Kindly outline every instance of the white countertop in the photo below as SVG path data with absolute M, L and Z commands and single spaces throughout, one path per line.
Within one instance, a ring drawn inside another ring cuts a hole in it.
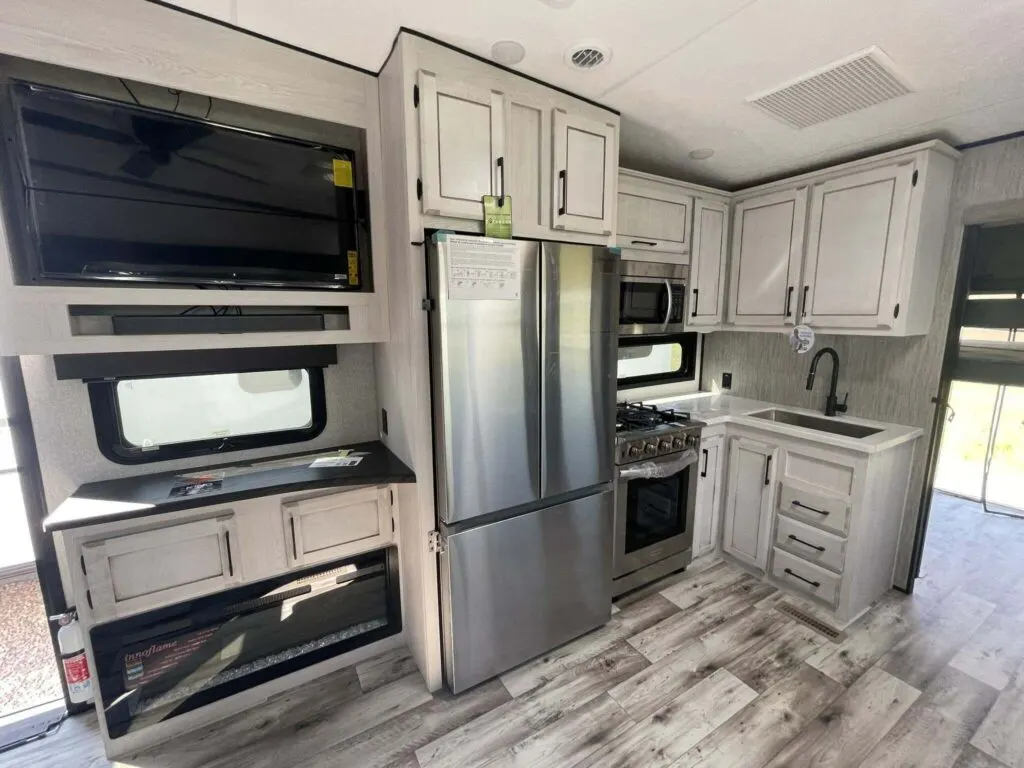
M 846 416 L 826 417 L 819 411 L 736 397 L 730 395 L 701 392 L 692 394 L 644 401 L 647 403 L 689 412 L 692 418 L 710 425 L 731 423 L 797 438 L 813 441 L 848 450 L 864 453 L 878 453 L 915 439 L 924 434 L 924 430 L 914 427 L 878 422 Z M 864 438 L 856 438 L 753 417 L 749 414 L 770 409 L 777 409 L 871 427 L 882 431 Z

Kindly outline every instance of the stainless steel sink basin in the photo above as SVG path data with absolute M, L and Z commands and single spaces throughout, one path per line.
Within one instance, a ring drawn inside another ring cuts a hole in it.
M 883 431 L 882 429 L 853 424 L 824 417 L 819 417 L 778 409 L 771 409 L 750 414 L 752 417 L 766 420 L 844 436 L 859 439 L 865 438 Z

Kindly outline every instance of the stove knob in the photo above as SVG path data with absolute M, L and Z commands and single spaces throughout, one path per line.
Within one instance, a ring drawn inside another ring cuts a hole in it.
M 650 456 L 654 456 L 657 452 L 657 446 L 653 443 L 647 443 L 644 447 L 643 451 L 645 455 Z
M 627 453 L 630 458 L 635 458 L 641 456 L 641 448 L 637 445 L 633 445 L 629 446 Z
M 672 439 L 672 448 L 678 450 L 683 449 L 687 441 L 683 438 L 677 437 Z
M 658 447 L 660 451 L 669 451 L 673 449 L 675 441 L 669 438 L 664 438 L 660 440 Z

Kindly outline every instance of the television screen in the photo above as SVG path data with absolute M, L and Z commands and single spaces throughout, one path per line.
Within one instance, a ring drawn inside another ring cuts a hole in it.
M 9 85 L 11 126 L 4 126 L 22 187 L 17 225 L 23 236 L 21 260 L 33 280 L 143 280 L 175 283 L 361 289 L 369 272 L 366 239 L 360 237 L 355 185 L 356 157 L 354 150 L 321 146 L 222 125 L 173 113 L 15 81 Z

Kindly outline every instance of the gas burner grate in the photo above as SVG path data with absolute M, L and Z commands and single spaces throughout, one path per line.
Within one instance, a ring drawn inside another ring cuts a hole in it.
M 616 409 L 616 431 L 621 432 L 648 429 L 667 424 L 680 424 L 688 422 L 690 418 L 690 413 L 668 409 L 660 409 L 656 406 L 639 403 L 619 403 Z

